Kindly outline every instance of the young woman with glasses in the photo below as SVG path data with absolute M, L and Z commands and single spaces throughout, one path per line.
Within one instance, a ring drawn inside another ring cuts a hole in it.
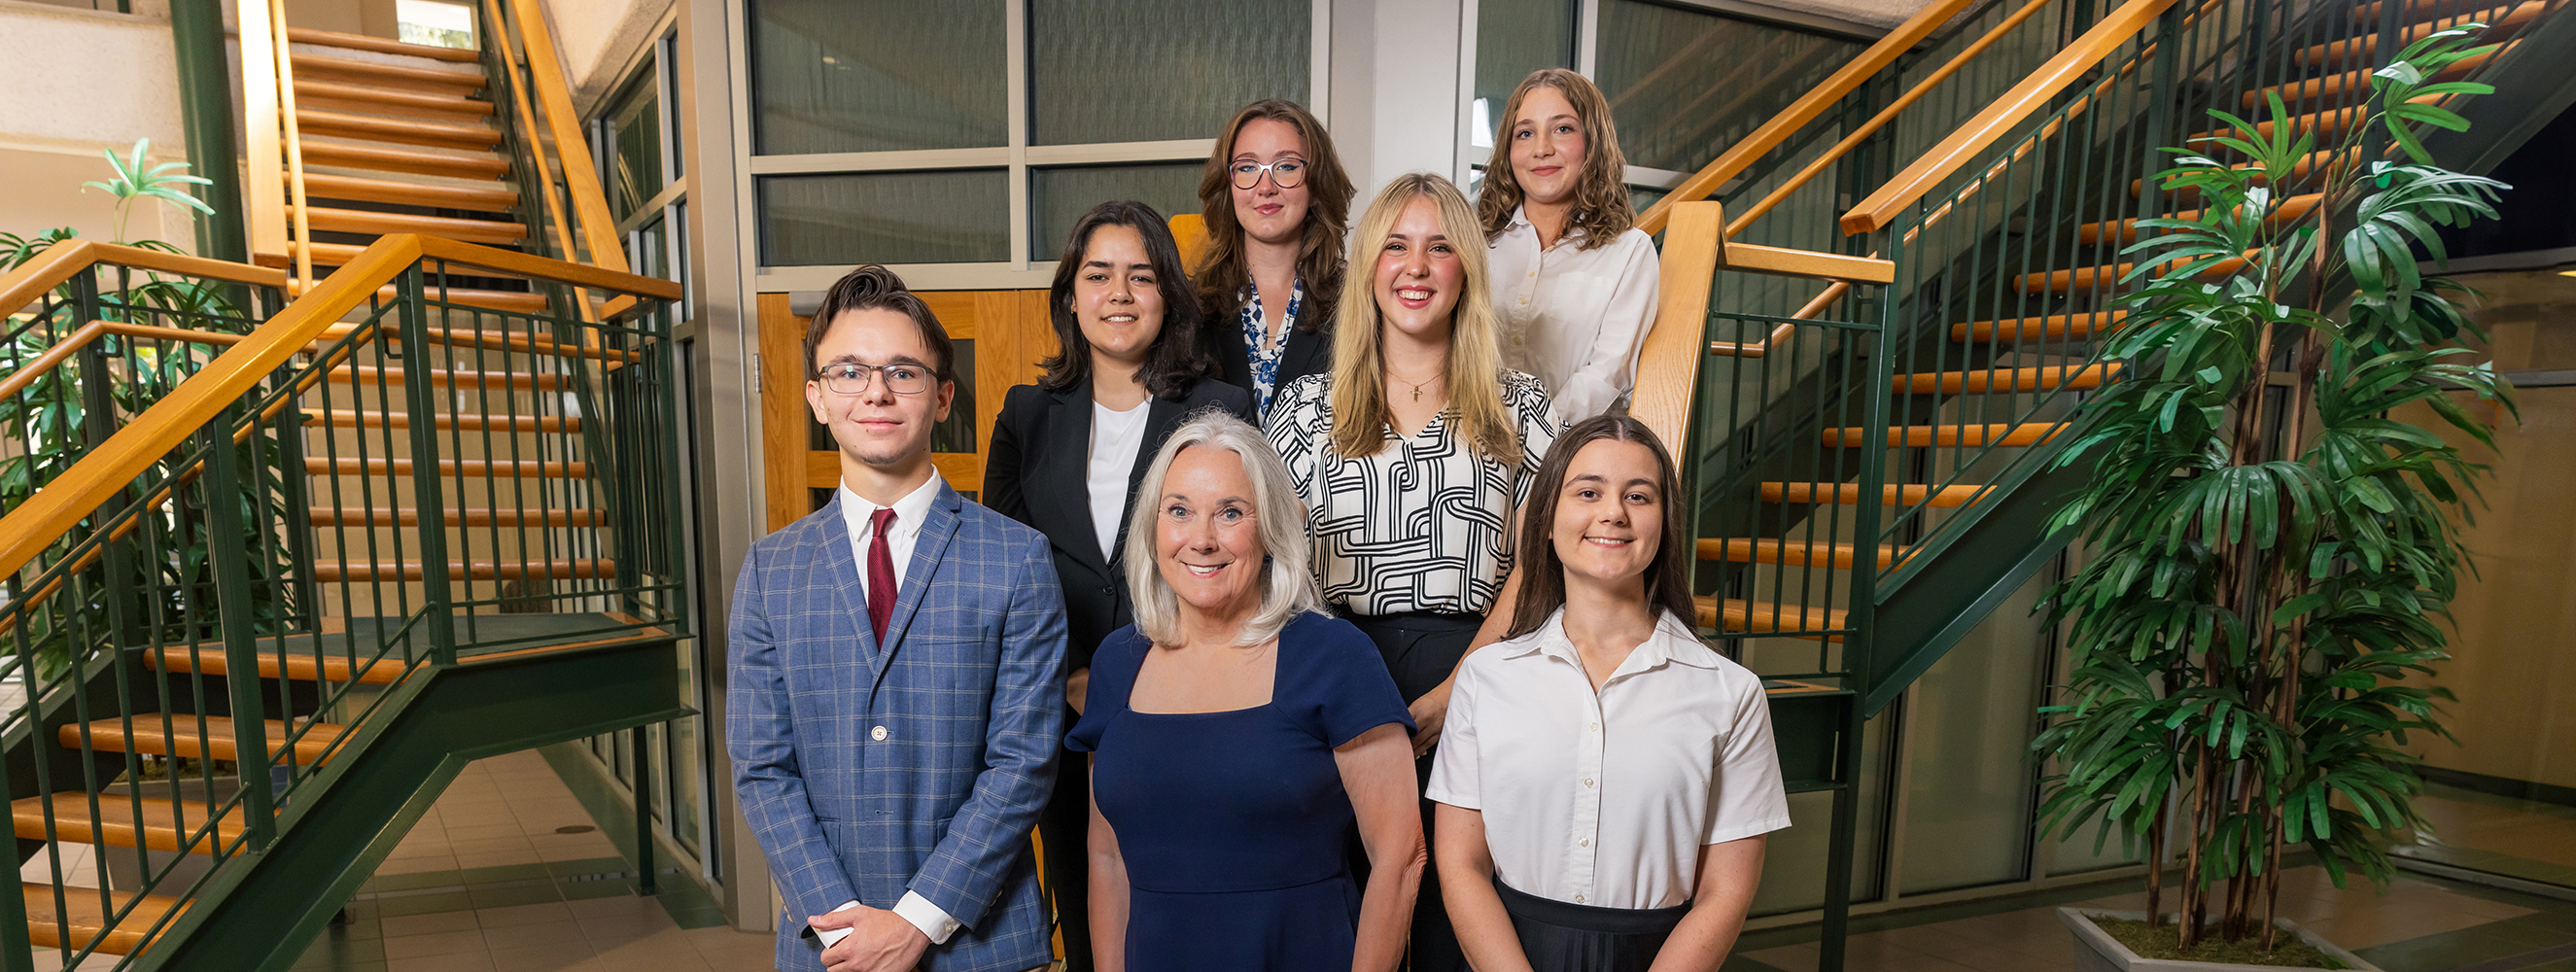
M 1332 319 L 1343 289 L 1344 263 L 1342 243 L 1354 190 L 1321 123 L 1294 102 L 1268 98 L 1244 107 L 1223 130 L 1198 187 L 1209 245 L 1192 277 L 1208 329 L 1207 346 L 1217 359 L 1222 379 L 1250 391 L 1257 415 L 1266 415 L 1278 390 L 1302 376 L 1321 372 L 1332 366 Z

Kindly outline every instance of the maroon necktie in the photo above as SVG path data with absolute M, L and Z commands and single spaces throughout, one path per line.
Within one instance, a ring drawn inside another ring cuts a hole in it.
M 887 534 L 896 516 L 894 509 L 877 509 L 872 515 L 874 533 L 867 560 L 867 594 L 868 610 L 873 631 L 881 644 L 896 600 L 896 582 Z

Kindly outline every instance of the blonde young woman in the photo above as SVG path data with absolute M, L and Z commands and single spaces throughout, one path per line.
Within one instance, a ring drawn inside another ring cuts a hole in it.
M 1495 639 L 1511 605 L 1508 579 L 1515 576 L 1513 515 L 1555 433 L 1547 393 L 1537 379 L 1499 363 L 1481 230 L 1462 193 L 1440 176 L 1418 173 L 1398 177 L 1371 202 L 1354 243 L 1353 280 L 1340 303 L 1332 370 L 1283 387 L 1266 423 L 1303 505 L 1324 601 L 1373 640 L 1422 730 L 1415 751 L 1427 754 L 1446 704 L 1448 682 L 1472 642 Z M 1413 970 L 1436 972 L 1465 968 L 1433 881 L 1426 880 L 1413 927 Z
M 1634 226 L 1636 217 L 1623 178 L 1625 164 L 1606 98 L 1590 80 L 1571 70 L 1550 67 L 1530 74 L 1512 93 L 1478 199 L 1478 216 L 1488 242 L 1503 359 L 1508 366 L 1535 374 L 1549 390 L 1561 425 L 1611 411 L 1633 388 L 1637 356 L 1657 308 L 1659 257 L 1649 236 Z

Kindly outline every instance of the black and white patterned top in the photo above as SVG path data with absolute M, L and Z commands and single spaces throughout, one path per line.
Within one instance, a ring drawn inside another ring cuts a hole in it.
M 1547 393 L 1536 377 L 1506 370 L 1502 382 L 1503 400 L 1521 439 L 1522 454 L 1514 464 L 1485 458 L 1452 430 L 1452 413 L 1445 410 L 1408 438 L 1387 427 L 1389 447 L 1371 456 L 1344 459 L 1333 451 L 1329 374 L 1308 375 L 1281 389 L 1266 422 L 1266 434 L 1285 462 L 1295 489 L 1306 506 L 1314 566 L 1326 600 L 1360 614 L 1378 615 L 1417 611 L 1482 613 L 1494 602 L 1514 561 L 1510 514 L 1524 502 L 1541 461 L 1556 436 Z

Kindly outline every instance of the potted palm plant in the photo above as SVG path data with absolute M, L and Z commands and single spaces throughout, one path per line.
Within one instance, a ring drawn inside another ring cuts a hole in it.
M 2363 122 L 2345 127 L 2316 183 L 2325 200 L 2294 216 L 2281 205 L 2317 145 L 2273 95 L 2269 128 L 2214 110 L 2224 128 L 2158 178 L 2203 200 L 2194 218 L 2141 220 L 2125 324 L 2105 340 L 2104 358 L 2125 363 L 2123 377 L 2081 405 L 2090 422 L 2055 462 L 2090 464 L 2094 473 L 2053 524 L 2078 531 L 2091 556 L 2042 602 L 2052 619 L 2069 621 L 2073 674 L 2032 749 L 2051 761 L 2042 825 L 2071 838 L 2089 824 L 2146 846 L 2147 911 L 2128 915 L 2060 911 L 2078 938 L 2078 968 L 2157 968 L 2157 957 L 2278 965 L 2298 944 L 2325 945 L 2276 915 L 2284 847 L 2304 846 L 2339 886 L 2353 873 L 2385 883 L 2392 834 L 2421 822 L 2411 803 L 2422 787 L 2401 747 L 2412 733 L 2444 734 L 2434 704 L 2448 693 L 2400 683 L 2448 656 L 2440 626 L 2463 559 L 2453 523 L 2480 467 L 2396 410 L 2411 405 L 2492 446 L 2488 425 L 2448 394 L 2461 388 L 2511 406 L 2509 387 L 2459 343 L 2482 333 L 2455 302 L 2463 287 L 2419 274 L 2415 246 L 2443 259 L 2435 227 L 2493 215 L 2500 183 L 2435 167 L 2411 126 L 2467 127 L 2434 100 L 2491 91 L 2486 85 L 2428 80 L 2468 56 L 2480 24 L 2426 36 L 2374 75 Z M 2313 967 L 2369 967 L 2329 945 L 2295 960 Z M 2180 884 L 2168 894 L 2161 871 L 2178 857 Z

